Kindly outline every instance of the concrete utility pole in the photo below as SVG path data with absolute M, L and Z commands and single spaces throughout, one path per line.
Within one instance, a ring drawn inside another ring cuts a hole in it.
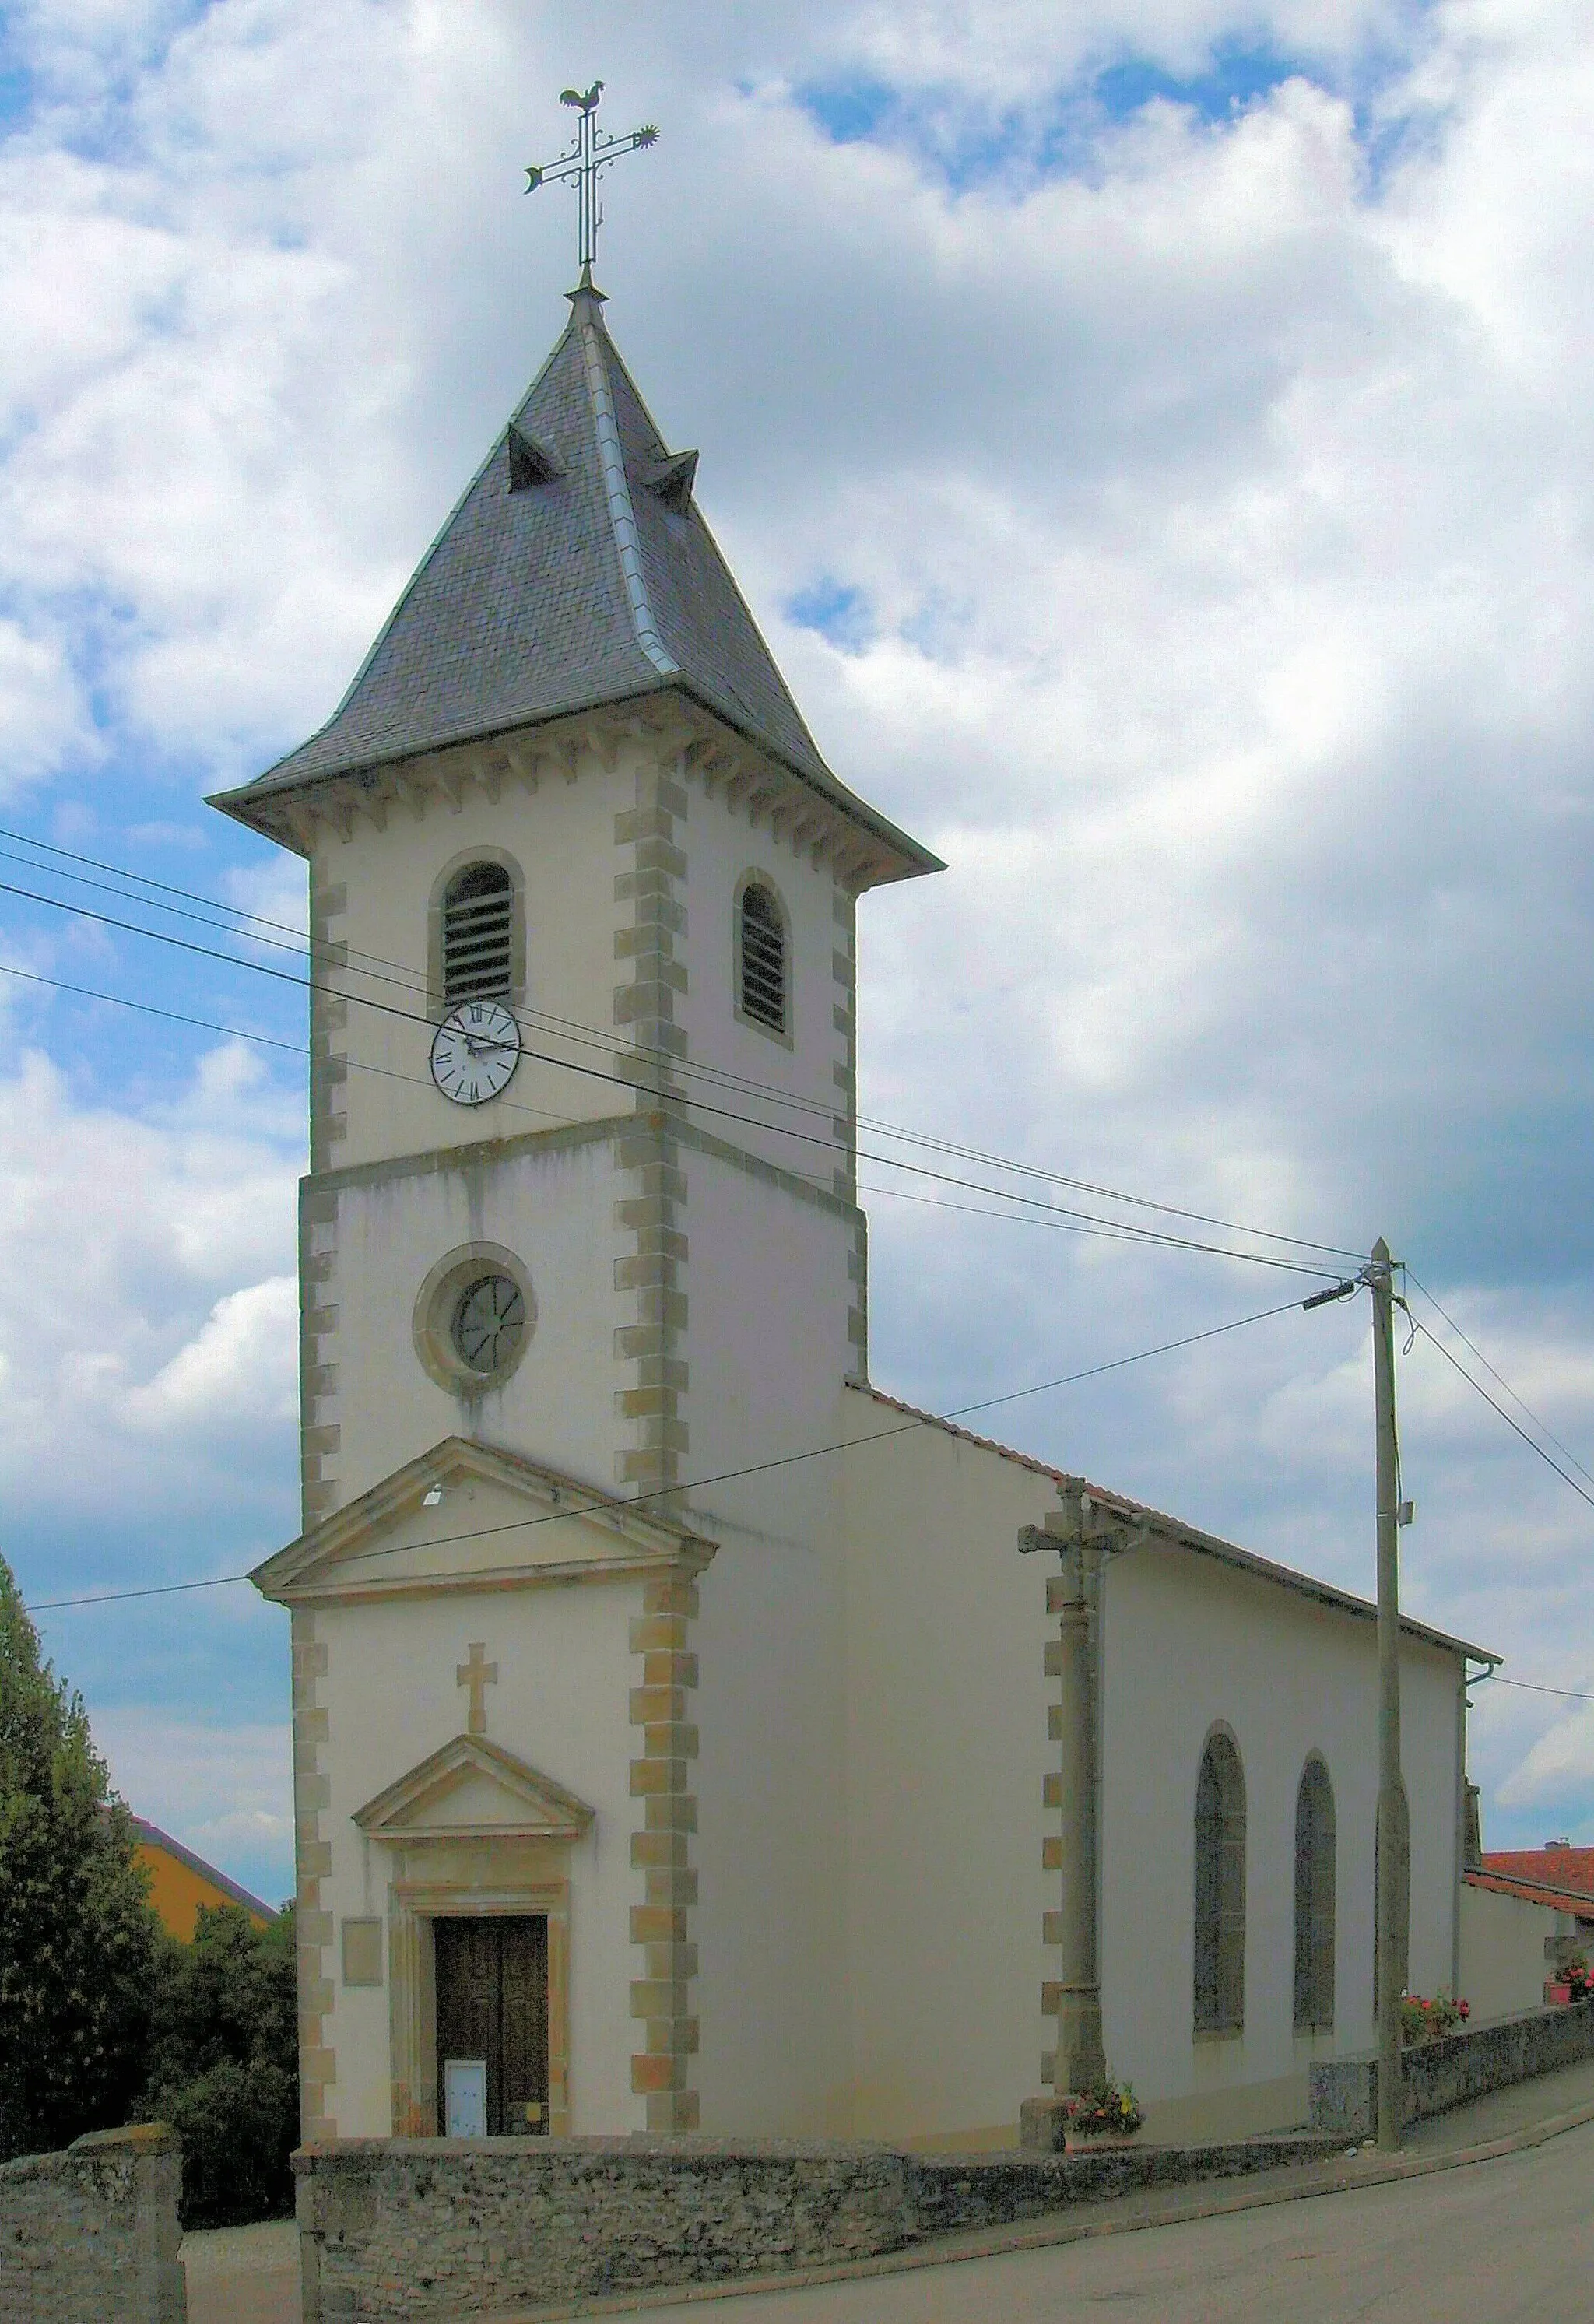
M 1399 1647 L 1399 1475 L 1395 1395 L 1392 1260 L 1388 1245 L 1381 1237 L 1374 1247 L 1365 1277 L 1372 1295 L 1377 1450 L 1377 1633 L 1379 1672 L 1379 1779 L 1377 1849 L 1377 1886 L 1376 1941 L 1378 1984 L 1377 2146 L 1382 2150 L 1397 2150 L 1401 2142 L 1401 2007 L 1405 1946 L 1400 1922 L 1406 1890 L 1402 1858 L 1405 1818 L 1401 1766 Z

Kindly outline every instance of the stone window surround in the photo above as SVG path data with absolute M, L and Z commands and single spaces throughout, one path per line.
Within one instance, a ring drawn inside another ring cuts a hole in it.
M 412 1342 L 418 1360 L 432 1380 L 452 1396 L 472 1399 L 502 1388 L 521 1363 L 536 1330 L 537 1308 L 530 1276 L 521 1259 L 505 1247 L 485 1240 L 473 1240 L 447 1251 L 429 1270 L 417 1296 L 412 1313 Z M 473 1283 L 489 1272 L 503 1273 L 517 1284 L 525 1304 L 526 1326 L 513 1357 L 491 1374 L 477 1373 L 464 1362 L 454 1344 L 453 1323 L 459 1300 Z

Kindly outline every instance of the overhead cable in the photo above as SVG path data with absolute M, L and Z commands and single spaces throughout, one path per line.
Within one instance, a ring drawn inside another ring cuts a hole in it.
M 447 1546 L 592 1514 L 632 1510 L 654 1501 L 840 1454 L 927 1427 L 951 1425 L 954 1420 L 1105 1375 L 1227 1334 L 1299 1308 L 1300 1301 L 1294 1300 L 1058 1378 L 952 1408 L 945 1415 L 917 1414 L 888 1427 L 635 1495 L 603 1495 L 546 1514 L 434 1538 L 427 1548 Z M 250 1580 L 248 1572 L 185 1582 L 153 1585 L 34 1603 L 30 1611 L 42 1612 L 235 1585 Z M 346 1562 L 400 1554 L 395 1547 L 354 1553 Z
M 1265 1240 L 1343 1257 L 1360 1257 L 1350 1248 L 1252 1226 L 1184 1206 L 1168 1204 L 949 1139 L 861 1114 L 857 1126 L 891 1139 L 1138 1208 Z M 41 852 L 101 871 L 230 917 L 220 922 L 161 904 L 153 908 L 292 953 L 314 965 L 321 947 L 302 929 L 93 857 L 0 827 L 0 835 Z M 828 1120 L 834 1115 L 834 1099 L 805 1098 L 773 1084 L 698 1062 L 670 1058 L 674 1073 Z M 347 972 L 424 994 L 427 980 L 419 969 L 340 944 L 336 964 Z M 525 1008 L 520 1013 L 584 1045 L 613 1051 L 613 1031 Z M 124 892 L 70 872 L 54 875 L 114 896 Z M 0 850 L 0 858 L 47 872 L 52 868 Z M 270 936 L 256 936 L 230 924 L 240 920 L 275 932 Z
M 979 1194 L 1055 1218 L 1084 1221 L 1114 1239 L 1221 1257 L 1322 1279 L 1331 1271 L 1267 1253 L 1239 1250 L 1054 1204 L 858 1147 L 857 1157 L 902 1173 Z M 0 882 L 0 890 L 73 917 L 142 936 L 150 941 L 305 991 L 317 991 L 431 1031 L 430 1019 L 418 1011 L 253 961 L 8 882 Z M 834 1154 L 836 1140 L 784 1124 L 766 1121 L 686 1092 L 657 1091 L 647 1093 L 705 1114 Z M 532 1048 L 522 1041 L 520 1054 L 552 1068 L 621 1087 L 634 1096 L 640 1093 L 635 1080 L 618 1073 Z M 516 1102 L 504 1098 L 500 1102 L 513 1109 Z

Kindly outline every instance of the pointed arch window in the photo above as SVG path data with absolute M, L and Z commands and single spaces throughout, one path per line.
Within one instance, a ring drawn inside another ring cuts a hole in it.
M 447 882 L 442 904 L 442 981 L 444 1010 L 471 1001 L 509 997 L 513 986 L 515 890 L 511 872 L 500 862 L 481 860 L 458 870 Z
M 1305 1762 L 1297 1793 L 1295 1851 L 1295 1980 L 1294 2021 L 1296 2033 L 1331 2030 L 1334 2018 L 1336 1864 L 1335 1808 L 1332 1789 L 1324 1761 L 1314 1755 Z
M 1210 1735 L 1203 1752 L 1197 1782 L 1194 1824 L 1194 2026 L 1197 2033 L 1239 2032 L 1244 2022 L 1246 1882 L 1246 1793 L 1239 1757 L 1232 1738 L 1221 1729 Z
M 789 980 L 787 915 L 771 883 L 756 875 L 744 881 L 739 892 L 737 908 L 737 972 L 738 1013 L 764 1029 L 782 1037 L 789 1037 Z
M 1397 1980 L 1400 1992 L 1406 1992 L 1408 1983 L 1410 1919 L 1410 1830 L 1408 1800 L 1403 1782 L 1398 1796 L 1396 1837 L 1397 1878 L 1396 1914 L 1397 1935 Z M 1373 2014 L 1377 2016 L 1380 1997 L 1377 1936 L 1380 1889 L 1377 1842 L 1382 1813 L 1381 1805 L 1375 1814 L 1374 1863 L 1373 1978 Z

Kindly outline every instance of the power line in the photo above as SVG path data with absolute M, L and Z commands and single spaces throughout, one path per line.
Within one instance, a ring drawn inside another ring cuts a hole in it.
M 284 1040 L 106 992 L 0 963 L 0 973 L 70 994 L 309 1059 L 311 1053 L 307 1045 Z M 1052 1230 L 1094 1239 L 1121 1240 L 1111 1231 L 1079 1223 L 1042 1205 L 1034 1213 L 991 1210 L 860 1178 L 858 1191 L 884 1199 L 1009 1223 Z M 346 1061 L 350 1070 L 427 1090 L 432 1085 L 421 1077 L 349 1057 Z M 521 1105 L 515 1110 L 539 1120 L 562 1122 L 567 1116 Z M 806 1185 L 823 1186 L 824 1177 L 797 1171 Z
M 1408 1267 L 1405 1269 L 1408 1280 L 1429 1303 L 1506 1393 L 1547 1440 L 1576 1468 L 1590 1486 L 1594 1486 L 1594 1475 L 1556 1435 L 1504 1377 L 1483 1351 L 1441 1304 L 1435 1296 L 1418 1279 Z
M 1594 1693 L 1553 1687 L 1542 1683 L 1502 1678 L 1496 1673 L 1490 1673 L 1489 1676 L 1491 1683 L 1562 1699 L 1587 1702 L 1594 1702 Z M 1476 1685 L 1479 1682 L 1475 1680 L 1469 1683 Z
M 1186 1207 L 1164 1203 L 866 1116 L 859 1116 L 859 1126 L 890 1139 L 1134 1207 L 1259 1239 L 1345 1258 L 1362 1256 L 1347 1247 L 1249 1226 Z M 106 862 L 0 827 L 0 837 L 142 885 L 293 939 L 291 945 L 278 945 L 314 965 L 318 949 L 313 938 L 299 928 Z M 804 1098 L 765 1083 L 699 1063 L 671 1059 L 675 1072 L 791 1109 L 833 1118 L 834 1101 Z M 337 965 L 418 993 L 427 991 L 426 980 L 418 969 L 355 947 L 338 947 Z M 543 1026 L 574 1037 L 580 1045 L 613 1050 L 613 1035 L 578 1021 L 524 1009 L 521 1013 Z M 70 872 L 51 874 L 114 895 L 123 892 Z M 275 943 L 214 920 L 200 920 L 253 942 Z M 50 872 L 28 859 L 0 851 L 0 859 Z M 153 906 L 189 919 L 199 917 L 165 905 Z M 371 968 L 352 968 L 355 962 L 371 963 Z M 60 899 L 41 899 L 67 909 Z M 643 1051 L 658 1059 L 663 1052 Z
M 1588 1491 L 1544 1450 L 1460 1363 L 1451 1351 L 1424 1324 L 1414 1323 L 1414 1329 L 1429 1342 L 1489 1406 L 1505 1421 L 1508 1427 L 1588 1505 L 1594 1508 L 1594 1495 Z
M 1083 1221 L 1108 1238 L 1230 1259 L 1320 1279 L 1328 1278 L 1331 1270 L 1268 1254 L 1234 1250 L 1040 1200 L 857 1147 L 857 1158 L 1037 1212 L 1052 1219 Z M 6 882 L 0 882 L 0 894 L 10 894 L 56 910 L 308 991 L 318 991 L 431 1031 L 429 1018 L 368 995 L 355 993 L 183 938 Z M 835 1153 L 836 1140 L 712 1104 L 687 1093 L 651 1091 L 659 1102 L 674 1102 L 702 1113 Z M 520 1054 L 553 1068 L 613 1084 L 637 1095 L 638 1084 L 625 1075 L 530 1047 L 521 1040 Z M 500 1102 L 516 1111 L 532 1111 L 506 1098 Z
M 844 1439 L 632 1496 L 602 1496 L 535 1517 L 522 1518 L 434 1539 L 423 1545 L 428 1549 L 457 1545 L 590 1514 L 632 1510 L 657 1499 L 668 1499 L 848 1452 L 882 1441 L 1092 1379 L 1296 1310 L 1301 1302 L 1294 1300 L 1050 1380 L 955 1407 L 943 1415 L 922 1414 L 863 1436 Z M 244 1573 L 35 1602 L 31 1610 L 39 1613 L 244 1583 L 251 1575 Z M 392 1546 L 353 1554 L 346 1562 L 401 1554 Z

